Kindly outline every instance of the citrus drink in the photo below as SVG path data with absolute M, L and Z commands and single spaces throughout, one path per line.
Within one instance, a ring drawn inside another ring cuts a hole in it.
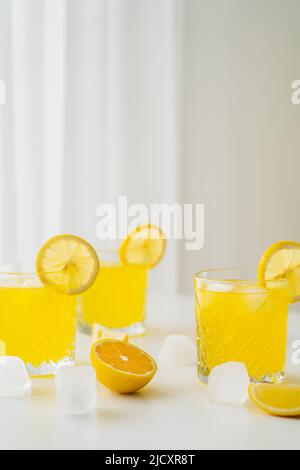
M 117 262 L 115 263 L 102 263 L 98 276 L 94 285 L 80 297 L 80 324 L 83 329 L 89 330 L 94 323 L 108 328 L 115 329 L 125 328 L 134 333 L 142 333 L 145 315 L 147 280 L 148 269 L 143 266 L 124 265 Z
M 100 251 L 99 256 L 101 266 L 98 276 L 94 285 L 79 298 L 79 325 L 82 331 L 90 333 L 94 325 L 115 330 L 121 330 L 130 335 L 136 335 L 144 333 L 145 329 L 144 322 L 145 317 L 146 295 L 148 271 L 158 265 L 164 256 L 166 246 L 166 242 L 163 232 L 158 227 L 149 224 L 138 226 L 125 237 L 117 251 L 112 250 Z
M 59 363 L 69 363 L 74 361 L 75 343 L 76 306 L 74 297 L 60 294 L 52 291 L 42 286 L 35 275 L 13 274 L 6 276 L 2 274 L 0 280 L 0 339 L 6 344 L 6 354 L 20 357 L 25 363 L 31 375 L 47 375 L 53 373 Z
M 221 270 L 214 273 L 201 273 L 196 276 L 195 287 L 198 352 L 198 362 L 199 374 L 201 378 L 206 378 L 214 367 L 225 362 L 241 362 L 245 364 L 252 380 L 259 381 L 268 381 L 272 382 L 281 381 L 284 376 L 286 353 L 288 310 L 288 302 L 287 286 L 284 281 L 273 282 L 272 288 L 268 289 L 256 282 L 234 280 L 236 273 Z M 227 279 L 222 278 L 226 275 Z

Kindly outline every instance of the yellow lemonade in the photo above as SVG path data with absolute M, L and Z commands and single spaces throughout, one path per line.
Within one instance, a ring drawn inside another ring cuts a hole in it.
M 0 280 L 0 339 L 6 343 L 6 355 L 21 357 L 32 375 L 47 375 L 54 372 L 57 364 L 74 362 L 75 344 L 76 302 L 74 297 L 56 293 L 42 286 L 30 287 L 33 279 L 23 282 L 24 277 L 20 274 L 9 277 L 9 283 Z M 35 280 L 35 284 L 39 283 Z
M 117 250 L 103 250 L 98 253 L 100 262 L 100 269 L 94 285 L 80 296 L 78 301 L 79 327 L 82 331 L 88 333 L 96 331 L 101 334 L 105 329 L 114 331 L 106 331 L 106 334 L 119 334 L 120 330 L 128 335 L 138 335 L 145 332 L 144 322 L 145 318 L 146 296 L 148 272 L 159 264 L 165 254 L 166 246 L 165 237 L 161 229 L 150 224 L 139 225 L 125 237 Z
M 221 272 L 214 274 L 218 281 L 209 280 L 209 273 L 203 273 L 196 276 L 195 286 L 199 376 L 203 379 L 208 376 L 211 370 L 216 366 L 226 362 L 241 362 L 246 365 L 250 378 L 256 381 L 269 381 L 274 382 L 283 380 L 286 356 L 288 309 L 287 285 L 283 282 L 274 283 L 269 290 L 254 282 L 233 281 L 234 277 L 229 274 L 227 280 L 220 280 Z
M 79 302 L 80 316 L 80 325 L 82 329 L 89 330 L 95 324 L 114 329 L 125 329 L 134 334 L 138 334 L 144 332 L 143 323 L 145 316 L 147 277 L 148 267 L 140 266 L 123 265 L 119 263 L 113 263 L 111 264 L 102 264 L 98 276 L 94 285 L 90 289 L 80 296 Z

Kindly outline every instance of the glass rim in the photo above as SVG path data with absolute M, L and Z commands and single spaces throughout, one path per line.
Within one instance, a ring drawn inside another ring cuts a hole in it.
M 1 264 L 0 267 L 0 276 L 3 277 L 5 276 L 10 277 L 38 277 L 41 273 L 37 271 L 33 271 L 33 267 L 32 269 L 12 269 L 12 267 L 25 265 L 23 266 L 29 266 L 29 263 L 22 263 L 15 262 L 17 263 L 11 263 Z M 51 272 L 50 274 L 55 274 L 55 272 Z
M 219 276 L 209 276 L 210 274 L 219 273 L 237 272 L 241 273 L 243 269 L 235 267 L 227 268 L 215 268 L 205 269 L 200 271 L 196 273 L 194 277 L 202 281 L 229 284 L 239 284 L 241 283 L 251 285 L 256 285 L 265 286 L 265 282 L 270 282 L 274 285 L 281 285 L 285 284 L 288 287 L 288 283 L 287 279 L 282 279 L 268 280 L 264 282 L 260 281 L 256 278 L 246 278 L 242 277 L 238 279 L 239 278 L 233 278 L 227 279 L 223 277 Z
M 40 277 L 43 273 L 39 271 L 34 271 L 34 264 L 29 262 L 17 262 L 0 264 L 0 277 L 10 277 L 8 278 L 20 277 L 33 278 Z M 102 249 L 96 249 L 100 264 L 100 272 L 101 268 L 110 267 L 130 266 L 130 267 L 138 269 L 145 268 L 143 269 L 149 270 L 149 267 L 147 266 L 136 264 L 129 264 L 129 265 L 122 263 L 122 262 L 119 256 L 119 249 L 109 248 Z M 57 272 L 53 271 L 47 274 L 57 274 Z M 103 255 L 101 258 L 101 254 Z M 108 259 L 106 258 L 108 255 Z M 30 269 L 26 269 L 30 267 Z
M 150 269 L 148 265 L 138 264 L 128 264 L 121 261 L 119 247 L 117 248 L 96 248 L 96 252 L 98 256 L 100 264 L 100 273 L 101 271 L 101 267 L 105 268 L 106 267 L 128 267 L 138 269 L 144 269 L 148 271 L 150 270 Z M 107 259 L 106 256 L 110 257 L 112 257 Z

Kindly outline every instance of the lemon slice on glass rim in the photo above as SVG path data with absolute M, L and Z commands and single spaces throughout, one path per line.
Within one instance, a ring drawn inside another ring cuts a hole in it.
M 43 246 L 38 255 L 36 261 L 36 267 L 37 273 L 43 285 L 63 294 L 74 295 L 80 294 L 87 290 L 95 281 L 99 271 L 99 260 L 96 252 L 92 246 L 86 241 L 74 235 L 61 235 L 52 238 Z
M 286 280 L 288 282 L 289 298 L 292 303 L 300 300 L 300 244 L 292 241 L 281 241 L 270 246 L 263 255 L 259 263 L 258 272 L 258 280 L 265 283 L 267 287 L 272 287 L 272 281 Z
M 129 234 L 123 241 L 120 247 L 119 252 L 120 259 L 123 264 L 138 265 L 145 266 L 149 268 L 154 268 L 161 260 L 165 254 L 166 244 L 166 239 L 161 229 L 150 224 L 146 224 L 139 226 Z
M 300 385 L 295 385 L 283 384 L 279 385 L 267 384 L 256 384 L 252 383 L 249 387 L 249 395 L 253 403 L 257 405 L 257 406 L 270 414 L 278 416 L 300 416 Z

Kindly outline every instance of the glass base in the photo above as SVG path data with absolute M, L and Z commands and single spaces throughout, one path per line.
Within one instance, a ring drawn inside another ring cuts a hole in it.
M 55 375 L 57 368 L 61 366 L 71 366 L 75 364 L 75 358 L 66 357 L 57 362 L 51 361 L 46 361 L 42 363 L 37 367 L 36 367 L 29 363 L 26 363 L 26 367 L 30 376 L 35 377 L 42 377 Z
M 271 374 L 267 374 L 260 379 L 256 378 L 250 377 L 250 381 L 254 383 L 259 383 L 276 384 L 280 384 L 286 381 L 286 376 L 285 372 L 281 371 L 276 373 Z M 200 381 L 206 384 L 208 383 L 208 376 L 210 375 L 204 375 L 199 372 L 198 374 Z
M 146 325 L 142 322 L 137 322 L 133 324 L 126 327 L 114 328 L 110 328 L 101 324 L 97 324 L 98 328 L 105 330 L 106 335 L 110 333 L 112 334 L 112 337 L 119 335 L 138 336 L 143 335 L 146 331 Z M 81 333 L 91 335 L 92 333 L 92 327 L 89 325 L 79 320 L 78 324 L 78 328 Z
M 262 379 L 258 380 L 254 378 L 251 378 L 251 382 L 258 383 L 259 383 L 280 384 L 286 381 L 286 376 L 285 372 L 281 371 L 273 374 L 266 374 Z

